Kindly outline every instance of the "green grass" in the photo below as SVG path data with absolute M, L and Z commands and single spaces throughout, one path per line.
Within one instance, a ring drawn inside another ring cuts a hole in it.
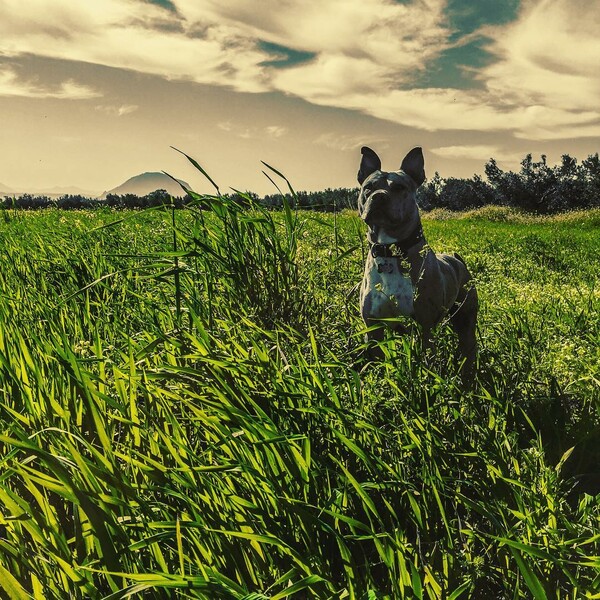
M 478 377 L 472 391 L 463 391 L 453 359 L 455 341 L 447 329 L 440 329 L 436 353 L 423 358 L 416 337 L 385 341 L 386 362 L 367 366 L 361 359 L 363 332 L 355 286 L 362 276 L 364 229 L 356 216 L 248 210 L 204 196 L 205 210 L 126 212 L 3 212 L 0 221 L 0 494 L 0 589 L 7 598 L 360 598 L 600 598 L 600 379 L 600 244 L 598 211 L 538 220 L 497 208 L 460 215 L 434 214 L 423 222 L 428 241 L 437 250 L 459 251 L 477 279 L 481 300 Z

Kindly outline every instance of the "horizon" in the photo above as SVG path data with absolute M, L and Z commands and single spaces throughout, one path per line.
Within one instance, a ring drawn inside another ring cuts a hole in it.
M 213 188 L 171 145 L 195 158 L 224 191 L 234 188 L 264 195 L 277 192 L 262 173 L 261 159 L 284 173 L 295 189 L 308 191 L 355 186 L 362 144 L 377 150 L 386 169 L 397 168 L 405 154 L 415 145 L 424 148 L 427 176 L 468 178 L 483 173 L 485 162 L 494 157 L 503 170 L 517 170 L 525 155 L 548 156 L 548 164 L 557 164 L 564 153 L 581 160 L 600 150 L 599 72 L 600 52 L 600 4 L 591 0 L 484 0 L 474 5 L 463 0 L 328 0 L 324 2 L 291 0 L 283 6 L 267 0 L 249 9 L 246 2 L 233 0 L 223 7 L 214 0 L 101 0 L 85 6 L 71 0 L 4 1 L 0 7 L 0 184 L 17 191 L 75 188 L 100 195 L 140 173 L 166 171 L 202 194 Z

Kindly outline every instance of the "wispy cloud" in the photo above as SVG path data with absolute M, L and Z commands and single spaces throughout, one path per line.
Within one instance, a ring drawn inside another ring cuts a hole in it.
M 493 42 L 489 49 L 498 59 L 481 72 L 481 76 L 490 92 L 502 100 L 531 105 L 553 106 L 560 109 L 575 111 L 596 111 L 598 107 L 598 96 L 600 92 L 600 36 L 600 5 L 594 0 L 540 0 L 526 3 L 517 21 L 492 32 Z
M 492 158 L 503 161 L 515 161 L 519 158 L 512 153 L 507 152 L 493 145 L 456 145 L 452 146 L 447 146 L 432 148 L 429 151 L 434 154 L 445 158 L 464 159 L 482 161 L 487 161 Z
M 237 137 L 244 139 L 249 139 L 256 136 L 257 128 L 250 128 L 246 127 L 239 123 L 234 123 L 228 120 L 217 123 L 217 126 L 220 130 Z
M 68 0 L 54 0 L 51 12 L 47 10 L 47 0 L 5 0 L 0 6 L 0 51 L 13 56 L 24 53 L 132 69 L 167 77 L 228 86 L 240 91 L 261 92 L 275 89 L 298 94 L 295 81 L 311 83 L 301 97 L 336 94 L 340 88 L 350 90 L 349 78 L 367 89 L 407 80 L 414 71 L 425 68 L 427 61 L 439 53 L 447 33 L 443 26 L 445 0 L 396 4 L 386 0 L 291 0 L 282 5 L 274 0 L 250 4 L 241 0 L 224 3 L 211 0 L 173 0 L 174 11 L 139 0 L 97 0 L 93 3 L 78 4 Z M 264 41 L 318 57 L 298 72 L 269 65 L 270 54 L 264 48 Z
M 273 125 L 271 126 L 267 126 L 265 131 L 269 137 L 277 139 L 287 134 L 288 130 L 287 128 L 282 126 Z
M 458 130 L 473 131 L 496 131 L 513 132 L 518 135 L 538 139 L 535 134 L 560 126 L 564 128 L 589 124 L 600 117 L 600 113 L 591 110 L 581 111 L 555 108 L 551 105 L 536 104 L 538 105 L 519 104 L 515 101 L 502 103 L 486 91 L 427 88 L 408 90 L 392 90 L 379 94 L 356 94 L 346 96 L 342 101 L 346 107 L 360 110 L 377 117 L 428 131 Z
M 488 49 L 497 59 L 479 73 L 478 78 L 484 82 L 489 103 L 499 112 L 504 112 L 511 119 L 515 117 L 513 130 L 517 137 L 540 140 L 596 136 L 600 123 L 598 100 L 600 93 L 600 36 L 600 5 L 594 0 L 539 0 L 525 3 L 517 20 L 503 27 L 489 30 L 493 41 Z
M 525 139 L 546 140 L 553 140 L 587 138 L 600 138 L 600 122 L 597 121 L 593 123 L 576 124 L 562 123 L 553 123 L 552 126 L 548 126 L 531 124 L 528 128 L 522 130 L 515 133 L 516 137 Z
M 212 17 L 246 32 L 251 37 L 316 54 L 318 59 L 307 64 L 303 62 L 297 69 L 285 69 L 279 74 L 301 75 L 306 73 L 312 82 L 323 80 L 334 86 L 341 84 L 338 77 L 332 79 L 332 75 L 352 74 L 355 85 L 371 89 L 384 82 L 389 85 L 413 79 L 415 71 L 426 68 L 429 61 L 438 55 L 445 46 L 449 33 L 444 12 L 446 0 L 396 3 L 388 0 L 289 0 L 283 4 L 277 0 L 268 0 L 250 5 L 244 0 L 232 0 L 226 3 L 211 0 Z M 374 67 L 371 71 L 362 69 L 366 66 Z M 187 0 L 181 4 L 189 5 L 193 0 Z
M 278 125 L 273 125 L 262 128 L 254 127 L 245 127 L 239 124 L 232 123 L 231 121 L 218 122 L 217 127 L 221 130 L 234 135 L 243 139 L 262 138 L 266 137 L 273 139 L 279 139 L 288 133 L 288 128 Z
M 319 135 L 314 141 L 314 143 L 338 151 L 353 151 L 364 145 L 376 145 L 381 148 L 387 147 L 387 140 L 379 139 L 375 139 L 366 134 L 347 135 L 329 132 Z
M 16 96 L 38 98 L 51 98 L 77 100 L 95 98 L 101 95 L 98 91 L 72 80 L 67 80 L 53 86 L 46 85 L 31 79 L 25 79 L 19 76 L 14 70 L 7 67 L 0 67 L 0 96 Z
M 75 144 L 80 142 L 82 138 L 78 136 L 62 135 L 55 135 L 51 137 L 55 141 L 64 144 Z
M 337 57 L 321 54 L 318 61 L 287 70 L 275 78 L 277 85 L 289 92 L 300 95 L 316 103 L 353 109 L 398 123 L 430 131 L 461 130 L 510 132 L 518 137 L 541 140 L 597 135 L 600 119 L 597 100 L 600 95 L 600 38 L 596 35 L 600 27 L 600 6 L 593 0 L 578 0 L 576 11 L 568 0 L 533 0 L 526 4 L 516 20 L 501 27 L 489 28 L 467 37 L 482 35 L 492 39 L 487 48 L 496 59 L 490 64 L 474 74 L 481 84 L 478 89 L 418 88 L 389 82 L 394 73 L 385 61 L 366 55 Z M 441 50 L 447 42 L 438 38 L 433 47 Z M 434 52 L 424 54 L 424 62 L 431 62 Z M 415 48 L 427 42 L 426 38 L 416 39 Z M 556 52 L 557 47 L 569 49 L 565 54 Z M 395 73 L 401 78 L 405 73 Z
M 268 58 L 268 54 L 258 48 L 256 41 L 237 29 L 211 20 L 206 8 L 198 12 L 176 4 L 178 12 L 169 11 L 162 7 L 139 0 L 96 0 L 92 3 L 76 3 L 71 0 L 53 0 L 51 11 L 46 0 L 29 0 L 26 4 L 15 0 L 4 0 L 0 5 L 0 52 L 12 57 L 23 53 L 54 58 L 79 61 L 140 71 L 165 77 L 233 87 L 240 91 L 258 92 L 268 89 L 263 82 L 261 62 Z
M 97 105 L 95 109 L 106 114 L 115 116 L 120 117 L 133 113 L 139 109 L 139 105 L 132 105 L 125 104 L 121 105 Z

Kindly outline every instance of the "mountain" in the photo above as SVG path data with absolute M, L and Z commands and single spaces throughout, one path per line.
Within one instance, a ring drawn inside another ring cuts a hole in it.
M 144 196 L 158 189 L 165 189 L 171 196 L 180 197 L 185 195 L 183 189 L 172 179 L 163 173 L 157 172 L 147 172 L 128 179 L 122 184 L 108 191 L 103 193 L 101 197 L 104 198 L 109 194 L 123 195 L 128 194 L 134 194 L 138 196 Z M 182 180 L 180 180 L 183 185 L 189 189 L 189 184 Z
M 7 195 L 11 195 L 15 193 L 9 186 L 7 186 L 0 182 L 0 196 Z
M 64 187 L 56 186 L 56 187 L 42 191 L 34 192 L 35 193 L 52 196 L 69 195 L 79 195 L 90 198 L 96 197 L 98 193 L 72 186 Z
M 72 186 L 62 187 L 57 186 L 52 188 L 37 188 L 22 190 L 24 189 L 18 189 L 16 190 L 0 183 L 0 197 L 5 195 L 12 196 L 21 196 L 25 194 L 30 194 L 34 196 L 47 196 L 53 198 L 57 198 L 64 195 L 78 195 L 89 198 L 97 197 L 97 192 L 93 192 Z
M 120 185 L 112 189 L 101 194 L 100 198 L 104 198 L 109 194 L 125 195 L 126 194 L 134 194 L 138 196 L 144 196 L 158 189 L 164 189 L 171 195 L 175 197 L 180 197 L 186 194 L 179 185 L 169 177 L 163 173 L 157 172 L 147 172 L 142 174 L 132 177 Z M 80 195 L 84 197 L 93 198 L 98 196 L 97 193 L 71 186 L 69 187 L 55 187 L 51 189 L 40 189 L 16 190 L 0 183 L 0 200 L 4 195 L 13 196 L 19 196 L 27 193 L 37 196 L 48 196 L 52 198 L 56 198 L 66 194 L 71 195 Z M 190 185 L 181 179 L 182 184 L 189 189 Z

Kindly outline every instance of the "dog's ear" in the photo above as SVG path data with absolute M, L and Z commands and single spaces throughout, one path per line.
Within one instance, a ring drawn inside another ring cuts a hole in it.
M 415 147 L 404 158 L 401 165 L 401 170 L 410 176 L 417 184 L 419 187 L 425 180 L 424 159 L 421 147 Z
M 377 154 L 367 146 L 361 148 L 362 158 L 357 177 L 358 181 L 361 185 L 368 176 L 374 172 L 381 169 L 381 161 Z

